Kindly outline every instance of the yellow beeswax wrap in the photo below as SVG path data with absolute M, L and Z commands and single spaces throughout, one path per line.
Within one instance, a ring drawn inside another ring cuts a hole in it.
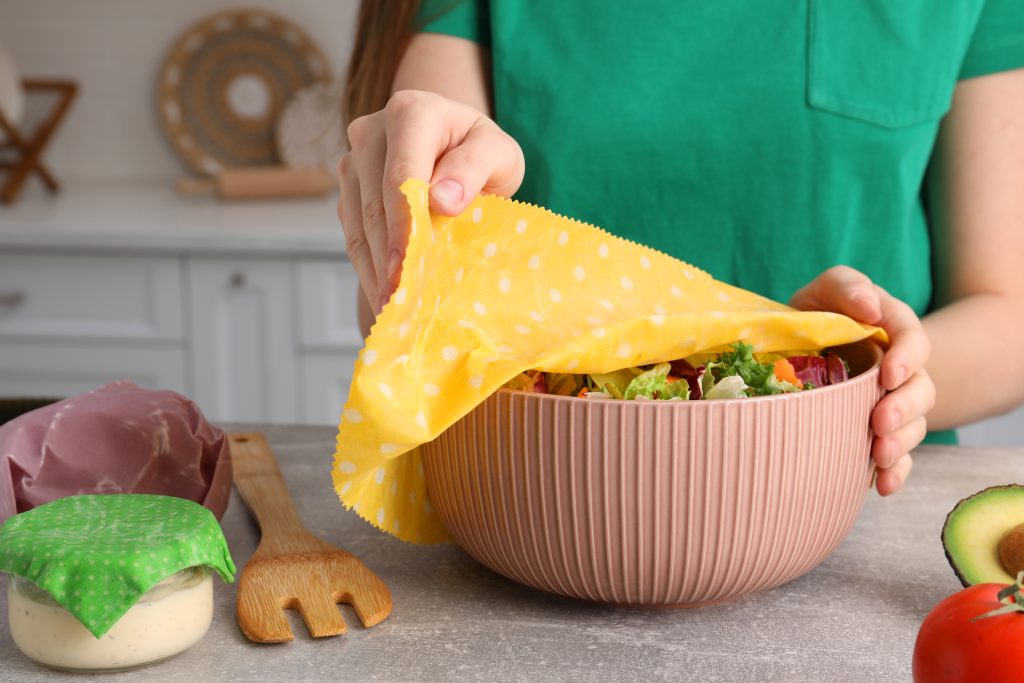
M 700 270 L 667 255 L 534 206 L 492 196 L 481 196 L 454 219 L 430 213 L 427 183 L 410 179 L 401 187 L 411 207 L 411 233 L 398 288 L 379 316 L 356 363 L 348 400 L 341 417 L 332 478 L 342 502 L 372 524 L 404 540 L 425 543 L 447 540 L 447 534 L 428 499 L 418 446 L 433 439 L 520 372 L 534 368 L 555 372 L 595 373 L 685 357 L 698 352 L 716 350 L 743 339 L 760 352 L 820 348 L 859 340 L 874 335 L 885 342 L 884 332 L 830 312 L 803 312 L 715 280 Z

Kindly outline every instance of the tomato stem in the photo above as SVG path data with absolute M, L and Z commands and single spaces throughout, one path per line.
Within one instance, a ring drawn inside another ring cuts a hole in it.
M 1003 605 L 998 608 L 973 618 L 972 622 L 982 619 L 1015 612 L 1024 612 L 1024 580 L 1024 569 L 1018 573 L 1015 583 L 1008 585 L 997 593 L 997 598 Z

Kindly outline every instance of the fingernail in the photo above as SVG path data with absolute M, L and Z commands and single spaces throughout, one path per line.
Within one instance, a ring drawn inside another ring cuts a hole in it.
M 887 468 L 892 467 L 896 460 L 896 448 L 894 443 L 890 442 L 888 446 L 888 462 L 886 465 Z
M 895 383 L 897 387 L 902 384 L 906 378 L 907 374 L 906 369 L 902 366 L 897 366 L 894 372 Z
M 890 433 L 894 432 L 898 428 L 900 421 L 901 416 L 899 411 L 893 411 L 891 415 L 891 424 Z
M 463 200 L 464 194 L 464 189 L 462 185 L 456 181 L 451 179 L 442 179 L 433 185 L 430 192 L 432 197 L 443 205 L 450 206 L 456 206 Z
M 403 251 L 396 249 L 390 252 L 387 270 L 389 280 L 393 281 L 395 275 L 401 266 L 404 256 Z

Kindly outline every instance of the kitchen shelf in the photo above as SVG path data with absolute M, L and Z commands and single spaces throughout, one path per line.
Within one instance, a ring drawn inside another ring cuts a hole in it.
M 169 182 L 140 183 L 70 183 L 60 195 L 46 196 L 36 188 L 25 192 L 17 204 L 0 209 L 0 248 L 45 248 L 98 249 L 109 252 L 168 251 L 243 254 L 276 254 L 345 255 L 344 237 L 335 212 L 336 196 L 311 199 L 292 199 L 237 201 L 206 197 L 183 198 L 177 195 Z

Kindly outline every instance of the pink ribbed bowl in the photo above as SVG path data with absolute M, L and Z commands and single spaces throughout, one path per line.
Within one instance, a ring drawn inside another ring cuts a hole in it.
M 815 567 L 839 545 L 859 514 L 872 478 L 870 412 L 884 392 L 877 383 L 881 351 L 874 343 L 864 342 L 837 349 L 851 366 L 851 379 L 839 384 L 787 395 L 714 401 L 648 402 L 584 399 L 500 390 L 422 450 L 429 496 L 455 542 L 488 568 L 526 585 L 570 597 L 629 606 L 696 606 L 725 600 L 786 583 Z

